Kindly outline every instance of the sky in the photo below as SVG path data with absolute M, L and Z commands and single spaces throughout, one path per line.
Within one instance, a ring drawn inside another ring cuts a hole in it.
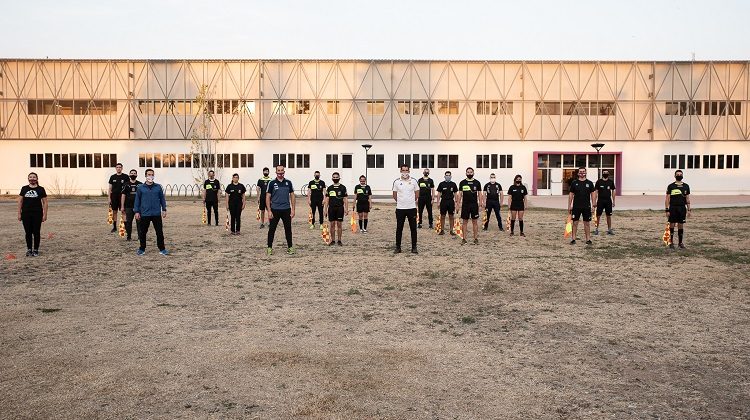
M 652 0 L 484 1 L 404 0 L 350 1 L 234 0 L 130 0 L 126 1 L 42 0 L 0 0 L 0 58 L 129 59 L 333 59 L 496 60 L 691 60 L 750 60 L 750 0 Z

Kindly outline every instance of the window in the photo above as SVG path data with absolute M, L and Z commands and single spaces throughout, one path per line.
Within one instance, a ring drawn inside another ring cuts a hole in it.
M 290 153 L 288 154 L 273 154 L 273 165 L 275 166 L 282 165 L 289 168 L 309 168 L 310 162 L 310 154 L 298 154 Z
M 272 158 L 273 166 L 275 167 L 281 165 L 286 166 L 286 154 L 273 154 L 273 160 Z
M 716 155 L 710 155 L 710 164 L 709 168 L 713 169 L 716 168 Z
M 288 168 L 295 168 L 295 154 L 291 153 L 290 153 L 288 154 L 287 155 L 287 162 Z
M 310 155 L 308 154 L 297 154 L 296 157 L 296 167 L 299 168 L 309 168 L 310 166 Z
M 537 169 L 537 189 L 550 189 L 550 175 L 551 169 Z
M 382 154 L 368 154 L 367 157 L 367 168 L 384 168 L 384 155 Z
M 117 154 L 102 154 L 102 156 L 103 164 L 102 162 L 103 167 L 112 167 L 116 166 L 117 162 Z
M 539 101 L 541 102 L 536 102 L 536 115 L 560 115 L 560 102 L 548 102 L 550 103 Z
M 436 111 L 437 114 L 442 115 L 451 115 L 458 114 L 459 107 L 457 101 L 433 101 L 433 107 Z
M 477 104 L 477 115 L 489 115 L 512 114 L 513 112 L 513 102 L 497 101 L 478 101 Z
M 739 167 L 739 155 L 726 155 L 726 168 L 733 169 L 738 169 Z
M 90 100 L 86 99 L 82 100 L 41 100 L 31 99 L 27 101 L 27 115 L 107 115 L 116 114 L 117 110 L 117 101 L 112 99 Z
M 563 157 L 563 168 L 575 168 L 575 155 L 571 154 L 564 154 Z
M 608 102 L 570 101 L 561 103 L 557 102 L 548 102 L 540 101 L 536 103 L 536 115 L 579 115 L 602 116 L 615 115 L 615 107 L 614 102 Z
M 513 156 L 511 155 L 498 155 L 498 168 L 512 168 L 513 166 Z
M 537 159 L 537 167 L 542 168 L 547 168 L 549 165 L 549 155 L 547 154 L 539 154 Z
M 193 159 L 191 154 L 178 154 L 178 167 L 183 168 L 188 168 L 192 167 Z
M 562 159 L 561 155 L 557 154 L 552 154 L 550 155 L 549 156 L 549 167 L 552 168 L 561 168 L 562 163 Z
M 400 101 L 397 103 L 397 107 L 399 114 L 408 115 L 420 115 L 425 114 L 432 113 L 432 108 L 428 101 Z
M 421 167 L 424 168 L 433 168 L 435 167 L 434 162 L 435 155 L 429 154 L 422 154 L 421 157 Z
M 339 114 L 339 101 L 327 101 L 327 113 L 330 114 Z
M 30 154 L 30 166 L 31 168 L 44 167 L 44 155 L 42 154 Z
M 686 101 L 675 102 L 666 102 L 665 111 L 665 115 L 718 115 L 722 116 L 731 115 L 741 115 L 741 102 L 737 101 L 726 102 L 722 101 L 706 101 L 702 102 Z
M 240 163 L 239 167 L 244 168 L 250 168 L 254 167 L 254 154 L 240 153 L 242 154 L 239 154 L 240 159 Z
M 438 155 L 438 163 L 437 168 L 458 168 L 458 155 L 448 155 L 442 154 L 444 155 Z
M 338 168 L 338 154 L 326 154 L 326 168 Z
M 480 169 L 483 168 L 489 168 L 490 166 L 490 155 L 476 155 L 476 168 Z
M 342 154 L 341 156 L 342 160 L 342 164 L 341 167 L 344 168 L 352 168 L 352 154 Z
M 156 168 L 161 168 L 162 166 L 162 157 L 161 153 L 157 153 L 153 154 L 153 167 Z
M 372 115 L 383 115 L 385 110 L 385 106 L 384 101 L 367 101 L 367 114 Z
M 291 100 L 286 101 L 273 101 L 273 108 L 272 115 L 281 115 L 310 114 L 311 111 L 310 106 L 310 100 L 301 100 L 297 101 Z
M 411 167 L 411 154 L 399 154 L 398 157 L 398 166 L 399 168 L 404 165 Z
M 211 154 L 201 154 L 201 163 L 200 167 L 205 168 L 212 168 L 216 167 L 216 162 L 215 155 Z

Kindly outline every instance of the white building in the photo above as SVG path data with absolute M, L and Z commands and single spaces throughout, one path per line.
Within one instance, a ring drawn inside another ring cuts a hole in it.
M 676 167 L 682 169 L 695 194 L 733 194 L 750 192 L 750 171 L 742 164 L 750 148 L 750 62 L 551 62 L 275 60 L 52 60 L 0 59 L 0 165 L 4 170 L 0 190 L 15 195 L 31 170 L 37 172 L 44 187 L 95 196 L 105 189 L 115 161 L 124 163 L 125 170 L 155 168 L 158 181 L 176 192 L 194 184 L 192 166 L 204 164 L 220 168 L 223 183 L 236 171 L 245 184 L 255 184 L 263 167 L 285 162 L 288 176 L 299 189 L 311 179 L 313 171 L 320 170 L 325 180 L 336 170 L 349 185 L 365 172 L 365 144 L 370 144 L 367 173 L 375 194 L 387 193 L 402 161 L 410 164 L 416 177 L 424 167 L 432 168 L 432 177 L 439 180 L 446 169 L 462 180 L 465 167 L 475 167 L 479 180 L 486 181 L 492 171 L 505 186 L 519 173 L 534 194 L 565 194 L 566 180 L 577 166 L 610 168 L 621 194 L 662 194 Z M 197 98 L 201 84 L 208 86 L 211 137 L 219 139 L 215 157 L 193 155 L 191 139 L 202 118 Z M 591 143 L 605 144 L 598 156 Z

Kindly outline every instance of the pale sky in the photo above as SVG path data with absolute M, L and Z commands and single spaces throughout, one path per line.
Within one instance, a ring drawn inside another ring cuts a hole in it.
M 46 0 L 0 0 L 0 58 L 26 58 L 237 59 L 411 59 L 490 60 L 690 60 L 694 52 L 696 60 L 750 60 L 750 0 L 676 0 L 562 1 L 558 0 L 514 1 L 375 0 L 369 1 L 213 0 L 130 0 L 126 1 Z

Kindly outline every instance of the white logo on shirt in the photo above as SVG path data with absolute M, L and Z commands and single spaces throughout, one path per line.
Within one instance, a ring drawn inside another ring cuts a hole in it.
M 26 198 L 38 198 L 38 193 L 34 190 L 30 190 L 26 192 L 24 196 Z

